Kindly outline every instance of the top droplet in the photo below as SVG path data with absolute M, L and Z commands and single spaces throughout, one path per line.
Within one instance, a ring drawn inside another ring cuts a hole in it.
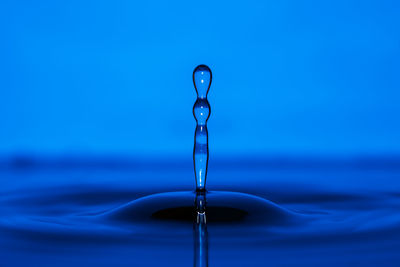
M 197 95 L 198 98 L 207 98 L 207 95 L 211 84 L 212 78 L 212 73 L 209 67 L 205 65 L 200 65 L 195 68 L 195 69 L 193 73 L 193 80 Z

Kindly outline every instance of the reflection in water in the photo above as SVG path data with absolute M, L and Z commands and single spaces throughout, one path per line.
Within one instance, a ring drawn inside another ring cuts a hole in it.
M 206 216 L 206 194 L 205 190 L 200 192 L 196 192 L 195 207 L 196 211 L 195 215 L 194 228 L 194 267 L 201 267 L 208 266 L 208 238 Z

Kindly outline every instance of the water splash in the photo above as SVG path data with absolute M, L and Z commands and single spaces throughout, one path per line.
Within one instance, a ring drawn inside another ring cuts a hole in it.
M 0 258 L 4 261 L 28 265 L 39 261 L 41 267 L 44 259 L 62 266 L 80 265 L 90 259 L 95 265 L 120 265 L 122 261 L 128 265 L 137 265 L 140 259 L 148 265 L 161 266 L 187 266 L 190 261 L 196 266 L 208 266 L 209 262 L 216 266 L 236 265 L 240 266 L 259 265 L 312 265 L 326 262 L 337 265 L 345 265 L 351 262 L 361 262 L 365 265 L 379 265 L 383 262 L 400 262 L 398 251 L 400 236 L 400 217 L 397 213 L 400 206 L 400 195 L 392 189 L 398 184 L 399 168 L 389 168 L 379 174 L 379 184 L 370 184 L 368 188 L 377 190 L 376 196 L 371 192 L 361 195 L 348 189 L 360 188 L 359 180 L 368 181 L 371 169 L 363 167 L 357 172 L 352 168 L 341 170 L 334 168 L 328 170 L 335 178 L 335 186 L 339 184 L 337 178 L 345 177 L 345 186 L 337 192 L 324 191 L 327 175 L 326 166 L 321 168 L 296 168 L 296 164 L 292 165 L 288 174 L 286 167 L 275 163 L 267 165 L 242 163 L 241 167 L 228 168 L 223 164 L 217 164 L 215 188 L 248 193 L 205 191 L 209 153 L 207 123 L 211 111 L 207 96 L 212 80 L 211 70 L 206 65 L 200 65 L 193 71 L 193 81 L 198 96 L 192 111 L 197 121 L 193 157 L 196 181 L 196 191 L 168 192 L 182 187 L 182 181 L 188 176 L 180 168 L 162 168 L 153 161 L 149 163 L 149 172 L 145 172 L 136 165 L 131 169 L 118 167 L 118 172 L 105 170 L 103 161 L 93 167 L 84 175 L 87 185 L 82 184 L 82 165 L 68 164 L 58 169 L 45 164 L 43 168 L 26 168 L 28 162 L 23 162 L 24 172 L 0 169 L 0 173 L 9 183 L 3 183 L 0 205 L 2 215 L 0 222 Z M 254 183 L 226 183 L 232 179 L 238 181 L 251 178 Z M 157 188 L 153 181 L 163 182 L 169 176 L 168 183 Z M 63 263 L 66 250 L 71 251 L 68 262 Z M 138 183 L 131 184 L 133 175 Z M 22 190 L 22 183 L 30 190 Z M 318 251 L 307 256 L 307 251 Z M 155 252 L 164 257 L 154 257 Z M 313 189 L 310 184 L 320 185 Z
M 207 122 L 210 115 L 211 111 L 207 96 L 212 80 L 212 73 L 209 67 L 205 65 L 198 65 L 193 72 L 193 82 L 197 95 L 197 99 L 193 107 L 193 113 L 197 123 L 195 133 L 193 155 L 196 184 L 196 191 L 204 191 L 206 182 L 208 162 L 209 155 Z

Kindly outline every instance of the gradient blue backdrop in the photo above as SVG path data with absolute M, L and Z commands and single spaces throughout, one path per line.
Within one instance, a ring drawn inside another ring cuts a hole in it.
M 6 1 L 0 3 L 1 40 L 0 45 L 0 155 L 5 156 L 23 154 L 44 155 L 84 154 L 107 155 L 182 155 L 191 153 L 195 123 L 191 111 L 195 98 L 191 77 L 193 68 L 200 63 L 209 65 L 213 71 L 214 78 L 209 96 L 212 112 L 209 122 L 210 148 L 215 155 L 296 154 L 353 155 L 400 154 L 400 104 L 400 51 L 400 5 L 398 1 L 293 1 L 85 1 Z

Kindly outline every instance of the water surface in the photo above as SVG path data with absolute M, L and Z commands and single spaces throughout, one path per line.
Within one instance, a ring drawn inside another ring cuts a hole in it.
M 107 160 L 92 159 L 38 160 L 19 159 L 4 162 L 0 169 L 2 185 L 0 192 L 0 255 L 4 266 L 36 265 L 45 266 L 108 266 L 112 265 L 121 266 L 193 266 L 195 255 L 195 239 L 192 215 L 194 180 L 191 162 L 183 160 L 174 161 L 121 159 Z M 207 184 L 209 191 L 207 198 L 207 242 L 209 266 L 264 266 L 303 265 L 307 266 L 328 265 L 373 265 L 398 266 L 400 262 L 400 190 L 400 166 L 395 159 L 373 159 L 279 160 L 254 158 L 245 160 L 211 160 Z

